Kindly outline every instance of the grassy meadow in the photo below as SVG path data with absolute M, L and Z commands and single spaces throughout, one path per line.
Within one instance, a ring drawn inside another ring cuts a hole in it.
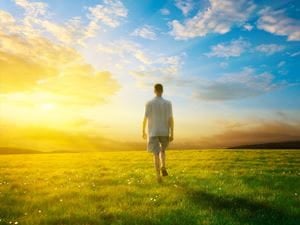
M 164 179 L 162 184 L 156 183 L 151 154 L 144 151 L 80 153 L 31 154 L 9 155 L 0 155 L 0 224 L 41 225 L 61 225 L 65 224 L 76 225 L 113 224 L 142 225 L 152 224 L 175 225 L 186 225 L 201 224 L 210 225 L 223 224 L 274 225 L 278 224 L 291 225 L 300 224 L 300 151 L 294 150 L 192 150 L 188 151 L 167 151 L 167 165 L 170 175 Z

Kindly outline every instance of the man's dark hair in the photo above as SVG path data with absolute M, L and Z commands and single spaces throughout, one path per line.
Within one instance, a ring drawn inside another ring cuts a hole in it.
M 154 87 L 155 91 L 159 92 L 163 92 L 163 85 L 158 83 L 159 84 L 155 84 Z

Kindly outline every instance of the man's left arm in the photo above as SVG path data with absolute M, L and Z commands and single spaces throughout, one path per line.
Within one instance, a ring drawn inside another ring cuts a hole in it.
M 144 117 L 142 129 L 142 135 L 143 139 L 146 139 L 147 137 L 146 131 L 145 131 L 147 123 L 147 118 L 145 115 Z

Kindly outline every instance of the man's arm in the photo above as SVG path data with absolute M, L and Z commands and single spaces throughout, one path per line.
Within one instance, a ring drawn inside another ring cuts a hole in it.
M 142 132 L 142 136 L 145 140 L 147 137 L 147 135 L 145 130 L 146 128 L 147 122 L 147 118 L 145 115 L 143 122 Z
M 170 112 L 169 117 L 169 122 L 168 120 L 169 124 L 169 128 L 170 134 L 169 140 L 171 143 L 174 139 L 174 122 L 173 111 L 171 102 L 170 101 L 169 108 L 169 114 Z
M 145 110 L 143 122 L 142 129 L 142 135 L 143 139 L 146 139 L 147 138 L 146 129 L 147 121 L 149 114 L 149 105 L 148 102 L 145 106 Z
M 174 139 L 174 121 L 173 116 L 169 118 L 169 123 L 170 135 L 170 139 L 169 139 L 171 143 Z

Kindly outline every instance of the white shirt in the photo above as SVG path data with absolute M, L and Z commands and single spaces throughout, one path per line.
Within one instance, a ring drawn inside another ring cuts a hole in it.
M 173 115 L 172 110 L 172 106 L 171 102 L 161 97 L 154 97 L 153 99 L 148 102 L 147 103 L 145 109 L 145 116 L 148 120 L 148 135 L 149 137 L 158 136 L 169 136 L 169 119 L 174 116 Z

